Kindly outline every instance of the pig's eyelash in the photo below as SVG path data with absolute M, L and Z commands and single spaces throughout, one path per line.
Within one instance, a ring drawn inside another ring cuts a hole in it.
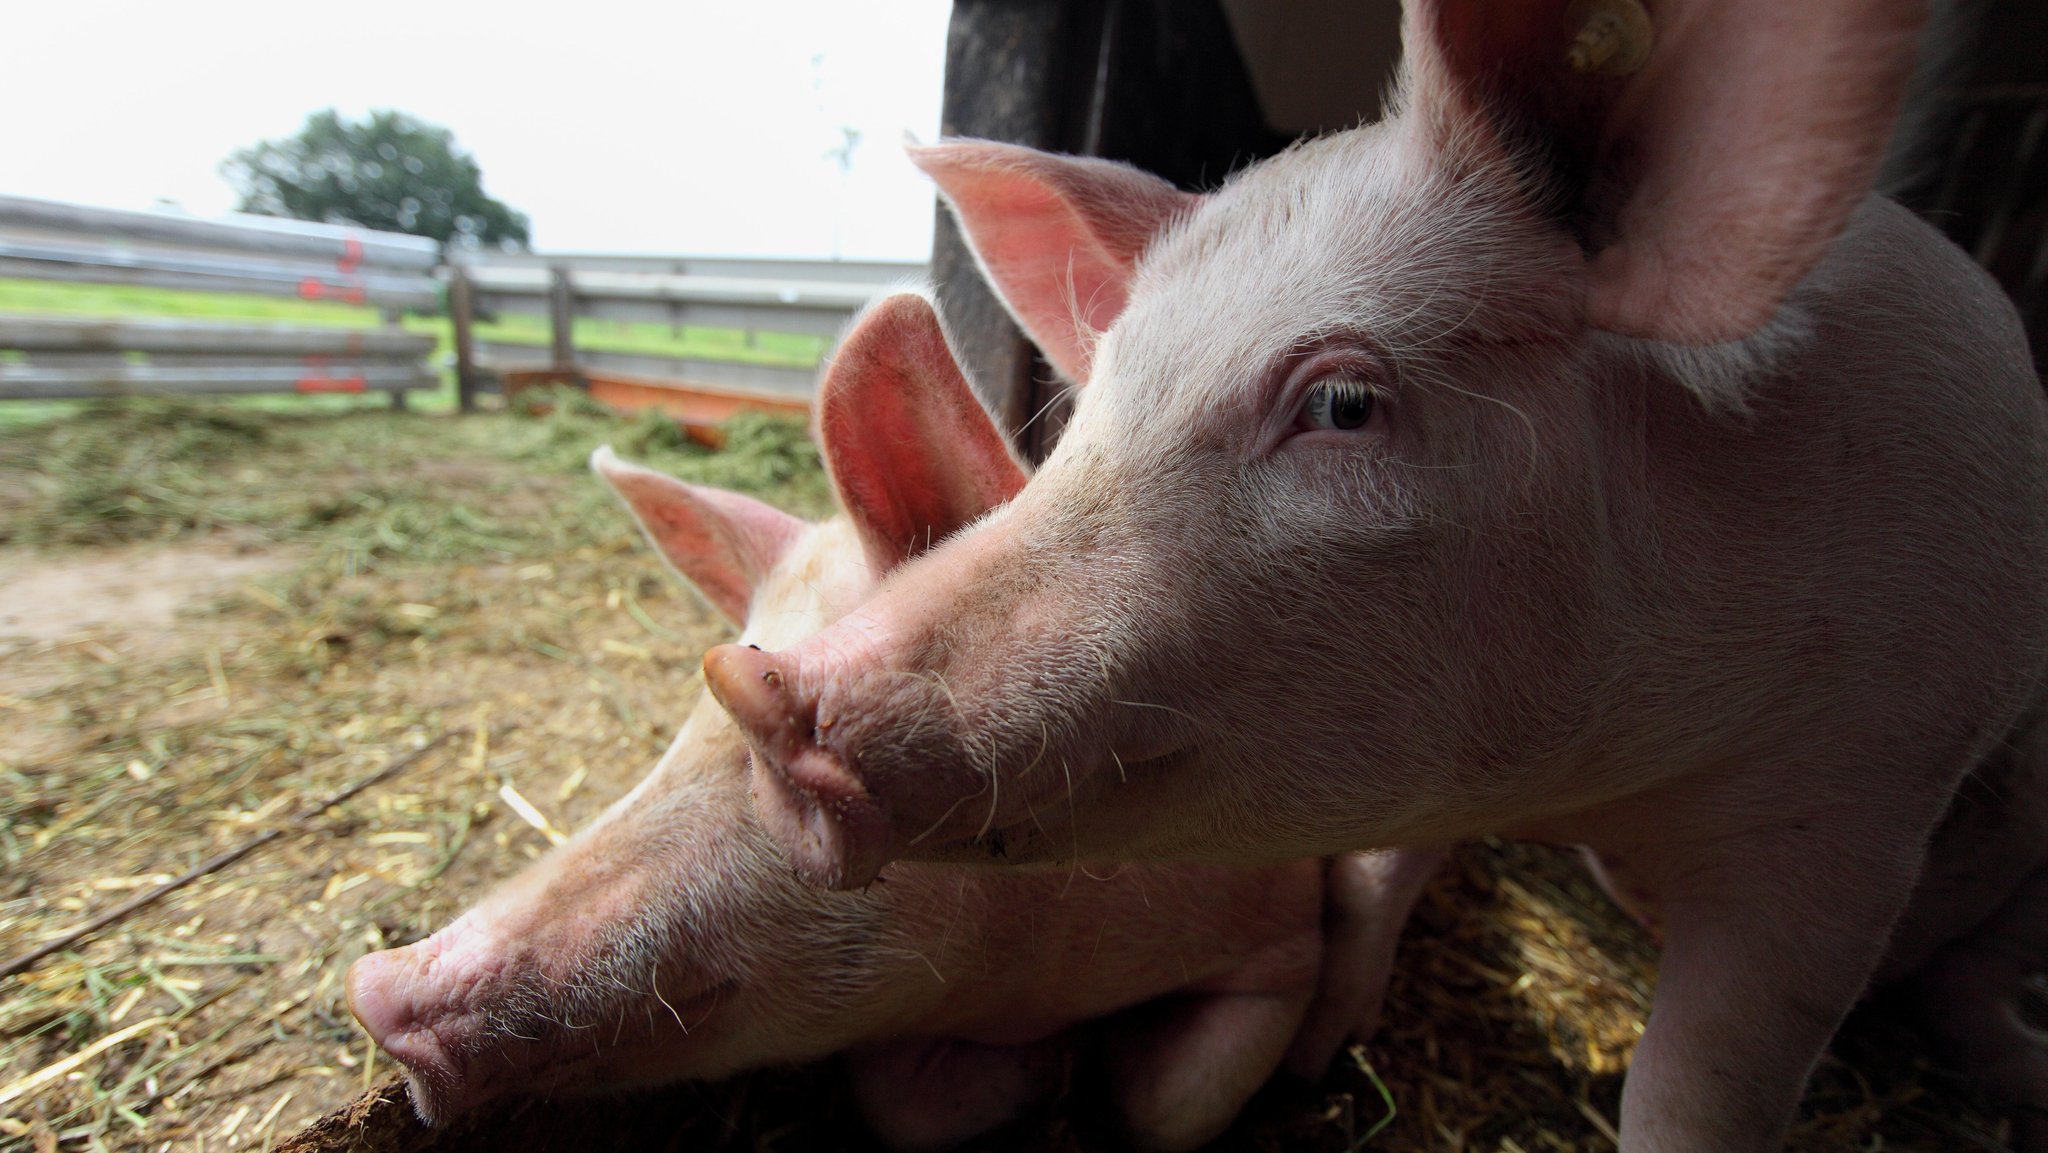
M 1309 389 L 1319 380 L 1341 375 L 1350 377 L 1369 390 L 1377 406 L 1397 403 L 1396 390 L 1388 379 L 1396 375 L 1392 359 L 1377 344 L 1346 330 L 1301 339 L 1267 371 L 1258 393 L 1260 405 L 1265 414 L 1264 451 L 1270 451 L 1292 436 L 1297 417 Z

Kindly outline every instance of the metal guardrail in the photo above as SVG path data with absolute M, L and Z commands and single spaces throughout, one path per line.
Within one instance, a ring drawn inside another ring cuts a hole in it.
M 442 284 L 430 274 L 439 261 L 437 244 L 422 238 L 349 227 L 249 216 L 210 221 L 173 214 L 106 209 L 0 195 L 0 276 L 259 294 L 423 310 L 438 308 Z
M 818 370 L 811 368 L 626 353 L 578 348 L 575 374 L 593 374 L 712 387 L 724 391 L 759 394 L 765 397 L 809 398 L 815 388 Z M 481 342 L 477 347 L 478 363 L 494 373 L 555 372 L 545 348 L 499 342 Z
M 23 197 L 0 196 L 0 227 L 75 235 L 95 235 L 308 259 L 327 264 L 345 263 L 429 273 L 440 261 L 438 245 L 430 239 L 351 226 L 325 224 L 243 214 L 216 221 L 173 213 L 117 210 Z
M 479 270 L 518 269 L 547 271 L 559 266 L 577 274 L 591 272 L 654 273 L 772 281 L 828 281 L 877 287 L 926 276 L 927 266 L 924 262 L 622 254 L 606 253 L 542 253 L 478 249 L 453 253 L 451 259 L 474 272 Z
M 353 393 L 434 387 L 437 379 L 425 362 L 436 344 L 434 336 L 393 329 L 343 329 L 169 321 L 125 321 L 0 316 L 0 347 L 20 358 L 0 362 L 0 399 L 103 397 L 147 393 L 251 393 L 260 392 Z
M 434 337 L 393 328 L 349 328 L 258 325 L 180 320 L 0 316 L 0 347 L 30 353 L 202 354 L 239 355 L 421 357 L 433 351 Z
M 296 392 L 300 394 L 386 392 L 401 394 L 406 390 L 433 387 L 434 376 L 417 366 L 389 364 L 340 365 L 324 368 L 296 368 L 286 365 L 207 365 L 173 366 L 120 364 L 52 369 L 0 364 L 0 399 L 52 399 L 97 398 L 170 393 L 221 394 Z
M 185 290 L 243 293 L 423 311 L 438 310 L 441 293 L 440 282 L 424 276 L 395 276 L 361 272 L 346 274 L 310 263 L 254 260 L 170 250 L 141 249 L 117 243 L 55 243 L 36 238 L 23 239 L 0 233 L 0 277 L 125 285 Z
M 428 239 L 357 228 L 246 216 L 211 221 L 174 214 L 114 210 L 0 195 L 0 277 L 246 293 L 382 306 L 388 326 L 380 329 L 321 328 L 176 320 L 117 320 L 0 316 L 0 400 L 116 396 L 136 393 L 389 392 L 402 404 L 405 390 L 434 387 L 439 377 L 428 364 L 437 340 L 396 328 L 396 309 L 438 310 L 442 300 L 438 244 Z
M 659 387 L 700 387 L 781 404 L 810 395 L 815 367 L 744 363 L 577 348 L 574 329 L 578 317 L 619 322 L 831 337 L 875 295 L 925 274 L 921 263 L 466 251 L 453 253 L 450 268 L 438 269 L 439 250 L 431 240 L 356 228 L 256 217 L 205 220 L 170 213 L 130 212 L 0 195 L 0 277 L 253 293 L 377 306 L 387 309 L 437 310 L 445 299 L 454 330 L 460 401 L 464 407 L 506 375 L 588 381 L 599 375 Z M 78 322 L 0 317 L 0 399 L 121 394 L 142 391 L 350 391 L 431 387 L 431 339 L 407 334 L 168 321 Z M 476 339 L 476 318 L 494 314 L 548 316 L 552 340 L 540 346 Z
M 893 277 L 869 283 L 773 277 L 745 278 L 688 274 L 573 270 L 568 272 L 577 315 L 607 320 L 741 329 L 832 336 L 872 297 L 904 277 Z M 547 316 L 554 274 L 549 268 L 467 267 L 479 306 L 493 312 Z
M 698 386 L 774 399 L 808 396 L 815 384 L 815 366 L 779 366 L 611 352 L 576 347 L 573 328 L 578 317 L 620 322 L 741 329 L 751 336 L 765 332 L 831 337 L 877 294 L 923 276 L 925 265 L 907 262 L 854 262 L 512 253 L 456 253 L 449 291 L 462 397 L 493 388 L 496 377 L 543 374 L 576 380 L 598 374 L 678 387 Z M 478 313 L 549 316 L 552 341 L 545 346 L 478 340 L 470 334 Z

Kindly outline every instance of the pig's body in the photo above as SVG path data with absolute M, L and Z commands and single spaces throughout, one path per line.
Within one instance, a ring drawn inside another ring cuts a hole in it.
M 743 735 L 707 696 L 696 706 L 667 754 L 633 791 L 586 831 L 418 946 L 366 958 L 351 980 L 352 1006 L 391 1056 L 408 1069 L 417 1108 L 430 1120 L 444 1120 L 506 1092 L 611 1091 L 810 1060 L 866 1043 L 855 1069 L 865 1104 L 883 1134 L 907 1145 L 944 1143 L 1006 1118 L 1055 1087 L 1059 1065 L 1039 1045 L 1070 1027 L 1170 993 L 1207 1005 L 1212 1037 L 1177 1045 L 1174 1028 L 1150 1046 L 1138 1027 L 1109 1031 L 1121 1061 L 1109 1072 L 1133 1133 L 1150 1146 L 1183 1147 L 1213 1135 L 1279 1064 L 1316 990 L 1321 958 L 1323 862 L 1252 868 L 1226 866 L 1121 867 L 1098 872 L 974 870 L 909 864 L 861 893 L 821 894 L 794 878 L 749 808 L 747 750 Z M 866 569 L 852 526 L 841 519 L 806 531 L 768 580 L 743 641 L 788 644 L 858 600 Z M 880 1066 L 888 1078 L 861 1077 L 859 1061 Z M 1229 1036 L 1241 1052 L 1201 1051 Z
M 706 695 L 652 773 L 592 825 L 424 943 L 364 958 L 350 974 L 351 1007 L 382 1046 L 406 1067 L 421 1116 L 438 1122 L 501 1094 L 597 1091 L 706 1078 L 858 1048 L 852 1064 L 856 1092 L 880 1134 L 901 1147 L 943 1146 L 1000 1123 L 1059 1087 L 1070 1058 L 1063 1031 L 1172 993 L 1172 1002 L 1102 1024 L 1078 1060 L 1102 1076 L 1132 1138 L 1149 1147 L 1184 1149 L 1217 1134 L 1283 1060 L 1313 1075 L 1348 1031 L 1373 1027 L 1401 921 L 1435 863 L 1428 853 L 1263 866 L 1145 866 L 1005 872 L 908 863 L 861 892 L 821 893 L 799 882 L 750 809 L 746 739 Z M 792 645 L 848 610 L 900 556 L 875 530 L 888 520 L 906 541 L 993 501 L 973 480 L 1013 489 L 1023 477 L 957 375 L 915 394 L 889 361 L 887 310 L 862 321 L 825 382 L 820 423 L 836 480 L 874 482 L 848 497 L 854 515 L 811 526 L 735 494 L 688 486 L 600 453 L 594 460 L 666 557 L 728 616 L 745 619 L 742 644 Z M 947 431 L 892 436 L 862 423 L 899 406 L 925 417 L 956 405 Z M 900 499 L 873 486 L 936 478 Z M 1325 947 L 1341 960 L 1320 987 Z M 988 454 L 972 467 L 952 460 L 979 447 Z M 1325 934 L 1325 873 L 1334 897 Z
M 1432 0 L 1412 6 L 1406 106 L 1389 122 L 1302 145 L 1197 198 L 1112 165 L 969 141 L 923 152 L 993 280 L 1057 365 L 1085 386 L 1063 439 L 1030 485 L 1004 511 L 899 572 L 857 614 L 787 654 L 713 651 L 706 671 L 757 738 L 759 801 L 814 880 L 853 885 L 901 854 L 1043 860 L 1077 854 L 1251 860 L 1496 833 L 1590 845 L 1618 896 L 1660 924 L 1666 947 L 1657 1002 L 1623 1097 L 1625 1151 L 1774 1149 L 1813 1059 L 1872 977 L 1922 971 L 1987 1082 L 2025 1107 L 2020 1140 L 2042 1150 L 2048 1059 L 2011 1013 L 2019 975 L 2047 961 L 2041 765 L 2019 717 L 2037 700 L 2048 643 L 2048 414 L 2010 303 L 1961 252 L 1895 205 L 1863 198 L 1857 133 L 1882 141 L 1882 80 L 1912 5 L 1665 4 L 1641 82 L 1566 68 L 1574 22 L 1630 3 L 1494 5 Z M 778 745 L 761 736 L 794 716 L 812 739 Z M 1959 782 L 1983 764 L 1985 793 L 1955 803 Z

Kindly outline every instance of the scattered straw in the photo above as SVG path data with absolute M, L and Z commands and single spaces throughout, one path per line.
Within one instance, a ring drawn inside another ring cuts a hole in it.
M 262 1141 L 267 1145 L 274 1136 L 274 1123 L 283 1110 L 296 1097 L 296 1092 L 288 1090 L 279 1096 L 275 1102 L 260 1116 L 253 1128 L 262 1133 Z
M 154 579 L 158 593 L 183 597 L 173 629 L 138 631 L 117 623 L 43 645 L 0 644 L 0 959 L 71 932 L 107 909 L 253 837 L 349 782 L 363 747 L 409 747 L 418 735 L 464 727 L 483 703 L 521 724 L 482 741 L 489 771 L 416 774 L 351 799 L 307 831 L 182 886 L 0 982 L 0 1082 L 40 1069 L 138 1021 L 182 1013 L 181 1023 L 110 1050 L 37 1092 L 23 1121 L 72 1147 L 154 1152 L 208 1141 L 243 1104 L 253 1107 L 233 1133 L 240 1148 L 264 1135 L 254 1121 L 287 1091 L 286 1122 L 345 1102 L 360 1084 L 334 1053 L 361 1045 L 342 996 L 342 973 L 365 950 L 418 939 L 527 860 L 475 832 L 511 813 L 492 793 L 507 768 L 565 829 L 588 819 L 651 764 L 675 716 L 673 691 L 723 631 L 665 571 L 582 460 L 601 441 L 676 473 L 733 468 L 696 445 L 668 448 L 635 425 L 585 413 L 534 421 L 491 415 L 455 420 L 365 412 L 341 416 L 275 416 L 219 404 L 106 405 L 36 428 L 0 429 L 0 541 L 10 565 L 65 570 L 73 556 L 209 576 L 218 556 L 263 553 L 267 577 L 188 594 Z M 606 637 L 642 646 L 654 659 L 611 662 L 599 689 L 536 650 L 599 655 Z M 655 636 L 628 612 L 603 607 L 620 587 L 672 636 Z M 825 499 L 812 456 L 812 479 L 792 489 L 795 510 L 815 514 Z M 795 425 L 761 431 L 755 446 L 808 445 Z M 556 802 L 573 764 L 588 778 Z
M 557 828 L 545 815 L 521 794 L 510 781 L 500 784 L 498 795 L 522 820 L 538 831 L 553 844 L 561 844 L 569 837 Z
M 829 499 L 800 426 L 740 428 L 712 455 L 648 421 L 622 422 L 567 406 L 541 421 L 491 414 L 456 420 L 374 413 L 314 417 L 146 403 L 0 434 L 0 543 L 44 549 L 19 561 L 63 565 L 82 546 L 153 556 L 233 547 L 277 556 L 276 576 L 186 605 L 174 634 L 148 638 L 110 628 L 0 658 L 0 931 L 11 951 L 46 941 L 339 790 L 364 769 L 352 753 L 480 725 L 449 772 L 418 772 L 365 792 L 238 866 L 209 874 L 0 982 L 0 1075 L 11 1087 L 103 1044 L 0 1119 L 0 1151 L 25 1142 L 141 1153 L 254 1143 L 310 1114 L 333 1113 L 282 1146 L 296 1152 L 617 1147 L 839 1150 L 859 1120 L 833 1065 L 778 1070 L 630 1102 L 510 1104 L 452 1132 L 425 1132 L 389 1078 L 349 1105 L 390 1063 L 370 1060 L 342 991 L 347 965 L 368 950 L 417 941 L 524 864 L 532 844 L 501 841 L 514 815 L 552 840 L 602 810 L 655 762 L 692 694 L 701 651 L 728 634 L 657 561 L 582 461 L 599 441 L 691 480 L 744 488 L 810 515 Z M 1604 1152 L 1655 981 L 1654 953 L 1563 853 L 1511 844 L 1465 846 L 1421 904 L 1404 941 L 1380 1036 L 1313 1085 L 1276 1080 L 1218 1147 L 1251 1153 Z M 1996 1149 L 2001 1129 L 1966 1089 L 1928 1064 L 1918 1038 L 1876 1014 L 1858 1018 L 1820 1068 L 1787 1144 L 1792 1151 Z M 1077 1077 L 1071 1095 L 975 1149 L 1063 1153 L 1121 1147 L 1095 1081 Z M 480 706 L 519 726 L 490 730 Z
M 1601 1136 L 1619 1147 L 1619 1135 L 1615 1126 L 1597 1109 L 1588 1102 L 1581 1100 L 1574 1103 L 1577 1109 Z
M 275 840 L 304 829 L 307 823 L 324 811 L 338 805 L 412 767 L 451 736 L 444 732 L 409 754 L 394 759 L 383 768 L 312 806 L 291 824 L 265 832 L 235 848 L 218 854 L 179 876 L 166 881 L 26 953 L 0 965 L 0 979 L 23 972 L 33 965 L 205 876 L 231 865 Z
M 83 1065 L 105 1051 L 167 1023 L 169 1017 L 152 1017 L 133 1024 L 106 1036 L 80 1050 L 33 1073 L 0 1087 L 0 1108 L 27 1098 L 41 1089 Z
M 1361 1045 L 1353 1045 L 1346 1051 L 1358 1070 L 1364 1075 L 1378 1094 L 1385 1109 L 1383 1116 L 1362 1134 L 1351 1147 L 1354 1152 L 1368 1146 L 1372 1140 L 1396 1119 L 1398 1111 L 1393 1095 L 1367 1059 L 1365 1047 Z

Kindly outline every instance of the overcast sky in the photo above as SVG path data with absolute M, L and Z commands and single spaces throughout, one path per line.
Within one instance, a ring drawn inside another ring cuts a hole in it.
M 933 191 L 902 157 L 905 132 L 930 140 L 937 132 L 948 0 L 679 0 L 642 4 L 595 0 L 548 4 L 368 0 L 322 3 L 65 2 L 9 5 L 0 75 L 0 192 L 144 209 L 166 200 L 207 216 L 230 210 L 235 200 L 218 167 L 233 149 L 293 132 L 311 111 L 332 106 L 351 116 L 390 107 L 448 127 L 483 166 L 486 191 L 531 216 L 535 248 L 554 250 L 918 258 L 928 253 Z M 862 133 L 847 175 L 826 154 L 841 143 L 841 124 Z

